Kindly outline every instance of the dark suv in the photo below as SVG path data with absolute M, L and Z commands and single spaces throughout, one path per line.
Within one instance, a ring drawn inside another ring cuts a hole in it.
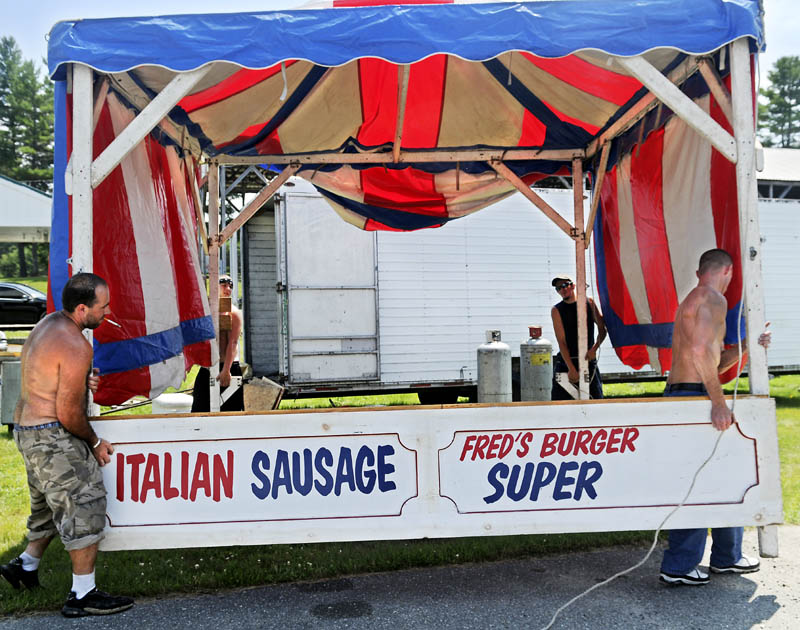
M 46 313 L 46 296 L 38 290 L 23 284 L 7 282 L 0 282 L 0 324 L 36 324 Z

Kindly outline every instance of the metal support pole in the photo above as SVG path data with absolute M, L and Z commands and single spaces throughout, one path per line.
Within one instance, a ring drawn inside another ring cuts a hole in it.
M 209 165 L 208 181 L 209 199 L 209 293 L 210 309 L 216 336 L 212 343 L 212 363 L 210 367 L 210 409 L 211 413 L 220 411 L 220 389 L 218 380 L 220 355 L 219 350 L 219 339 L 220 335 L 219 320 L 219 265 L 220 251 L 218 238 L 219 230 L 220 188 L 218 163 L 212 161 Z
M 574 158 L 572 164 L 572 174 L 574 209 L 574 225 L 579 232 L 574 239 L 576 271 L 576 290 L 577 310 L 578 344 L 579 398 L 584 400 L 589 398 L 589 381 L 588 364 L 586 357 L 588 347 L 586 297 L 585 243 L 583 199 L 583 180 L 582 159 Z

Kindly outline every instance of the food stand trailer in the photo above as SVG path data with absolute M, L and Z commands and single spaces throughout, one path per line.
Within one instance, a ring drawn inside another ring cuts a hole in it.
M 697 258 L 708 247 L 726 247 L 735 259 L 726 341 L 733 344 L 746 331 L 751 394 L 735 401 L 736 425 L 724 433 L 691 494 L 665 527 L 758 525 L 762 555 L 777 555 L 776 528 L 782 516 L 774 400 L 769 399 L 765 350 L 755 343 L 764 324 L 755 170 L 754 57 L 763 44 L 761 2 L 744 0 L 645 0 L 635 3 L 603 3 L 586 0 L 389 5 L 357 1 L 316 8 L 246 14 L 188 15 L 60 22 L 50 34 L 49 67 L 56 84 L 56 189 L 50 276 L 54 296 L 72 271 L 93 270 L 110 281 L 115 327 L 102 326 L 94 333 L 95 361 L 101 372 L 100 403 L 120 402 L 136 393 L 154 395 L 179 381 L 191 363 L 216 366 L 219 247 L 294 173 L 310 181 L 345 220 L 363 229 L 413 230 L 443 225 L 519 190 L 574 242 L 579 307 L 585 294 L 585 251 L 593 240 L 601 304 L 617 354 L 625 363 L 669 369 L 671 329 L 675 306 L 693 286 Z M 707 399 L 589 401 L 585 383 L 576 402 L 375 408 L 93 419 L 93 427 L 117 449 L 104 473 L 109 499 L 104 549 L 119 549 L 615 530 L 655 528 L 683 500 L 695 472 L 716 446 Z M 269 164 L 280 172 L 234 220 L 219 230 L 219 164 Z M 549 174 L 573 177 L 575 220 L 566 221 L 530 189 L 531 184 Z M 197 181 L 200 163 L 208 167 L 208 225 L 206 233 Z M 196 230 L 209 251 L 209 299 L 199 272 Z M 588 216 L 584 216 L 582 182 L 590 173 L 593 193 Z M 585 332 L 585 308 L 579 308 L 579 329 Z

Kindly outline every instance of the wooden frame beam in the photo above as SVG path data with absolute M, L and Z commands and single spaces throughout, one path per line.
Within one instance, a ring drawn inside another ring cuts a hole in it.
M 559 228 L 572 238 L 575 238 L 576 232 L 573 227 L 555 210 L 504 164 L 499 161 L 490 161 L 489 164 L 494 170 L 515 187 L 528 199 L 556 224 Z
M 92 187 L 96 188 L 111 172 L 129 152 L 143 140 L 160 122 L 169 112 L 210 70 L 211 66 L 209 65 L 190 72 L 177 74 L 170 82 L 126 127 L 106 148 L 94 161 L 92 165 Z
M 218 241 L 220 246 L 229 239 L 232 235 L 237 230 L 257 212 L 265 202 L 269 200 L 285 181 L 296 172 L 301 167 L 298 165 L 291 165 L 283 169 L 284 170 L 259 192 L 257 196 L 249 203 L 242 210 L 224 229 L 218 236 Z
M 706 83 L 727 119 L 730 124 L 733 124 L 732 102 L 730 93 L 725 85 L 722 81 L 716 69 L 709 58 L 704 58 L 699 61 L 698 68 Z
M 410 150 L 400 151 L 397 163 L 461 162 L 474 161 L 543 160 L 564 161 L 571 160 L 575 157 L 586 157 L 583 149 L 546 150 L 508 149 L 447 150 Z M 302 165 L 331 164 L 391 164 L 393 159 L 392 153 L 319 153 L 284 155 L 238 156 L 219 155 L 215 158 L 221 164 L 298 164 Z
M 107 78 L 103 78 L 95 87 L 93 101 L 93 124 L 92 128 L 95 129 L 99 120 L 109 89 L 109 82 Z
M 607 142 L 603 147 L 601 154 L 596 180 L 593 187 L 594 191 L 590 212 L 586 225 L 584 240 L 584 246 L 586 250 L 589 247 L 593 230 L 593 226 L 600 199 L 600 194 L 606 171 L 610 150 L 611 143 Z
M 402 136 L 407 99 L 410 73 L 410 67 L 407 63 L 402 66 L 402 76 L 398 86 L 397 118 L 395 128 L 395 134 L 392 153 L 394 164 L 399 162 L 402 140 Z
M 208 243 L 208 238 L 203 211 L 203 205 L 201 201 L 200 193 L 191 158 L 184 156 L 184 166 L 187 170 L 190 190 L 194 204 L 201 245 L 206 256 L 209 254 Z
M 596 139 L 589 144 L 586 151 L 586 157 L 593 157 L 603 145 L 628 130 L 658 105 L 659 101 L 652 93 L 648 92 L 623 115 Z M 668 75 L 668 80 L 676 85 L 680 85 L 684 82 L 698 70 L 697 58 L 691 57 L 684 61 Z
M 577 318 L 578 352 L 578 366 L 579 376 L 578 387 L 579 399 L 584 400 L 589 399 L 589 376 L 588 363 L 586 356 L 588 349 L 586 285 L 585 245 L 584 241 L 585 237 L 582 228 L 584 219 L 583 204 L 583 172 L 581 159 L 575 157 L 572 164 L 572 171 L 574 222 L 575 226 L 581 226 L 581 233 L 576 236 L 574 243 L 575 247 Z
M 220 192 L 219 187 L 219 165 L 215 162 L 209 163 L 208 180 L 209 204 L 209 262 L 208 271 L 209 293 L 209 305 L 216 337 L 211 342 L 211 364 L 209 368 L 210 375 L 208 384 L 210 391 L 210 413 L 220 412 L 220 401 L 219 397 L 220 385 L 218 380 L 220 355 L 219 348 L 219 262 L 220 244 L 218 239 L 219 227 Z
M 617 62 L 626 69 L 649 89 L 651 93 L 668 107 L 698 133 L 705 138 L 724 156 L 730 161 L 735 163 L 737 159 L 736 142 L 732 136 L 705 112 L 664 75 L 641 56 L 626 58 L 618 58 Z

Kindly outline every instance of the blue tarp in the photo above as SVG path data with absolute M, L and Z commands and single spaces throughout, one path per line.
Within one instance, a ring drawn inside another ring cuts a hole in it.
M 265 68 L 288 59 L 308 60 L 323 66 L 337 66 L 360 57 L 377 57 L 396 63 L 410 63 L 441 52 L 476 61 L 490 59 L 510 50 L 528 51 L 542 57 L 556 58 L 581 50 L 594 49 L 621 56 L 635 55 L 654 48 L 667 47 L 694 54 L 706 53 L 743 36 L 751 36 L 759 49 L 763 43 L 763 28 L 758 0 L 555 0 L 549 1 L 435 5 L 398 5 L 230 14 L 183 15 L 66 21 L 56 24 L 50 33 L 48 59 L 50 76 L 63 80 L 66 63 L 83 63 L 103 72 L 122 72 L 141 65 L 156 65 L 183 72 L 213 61 L 227 61 L 248 68 Z

